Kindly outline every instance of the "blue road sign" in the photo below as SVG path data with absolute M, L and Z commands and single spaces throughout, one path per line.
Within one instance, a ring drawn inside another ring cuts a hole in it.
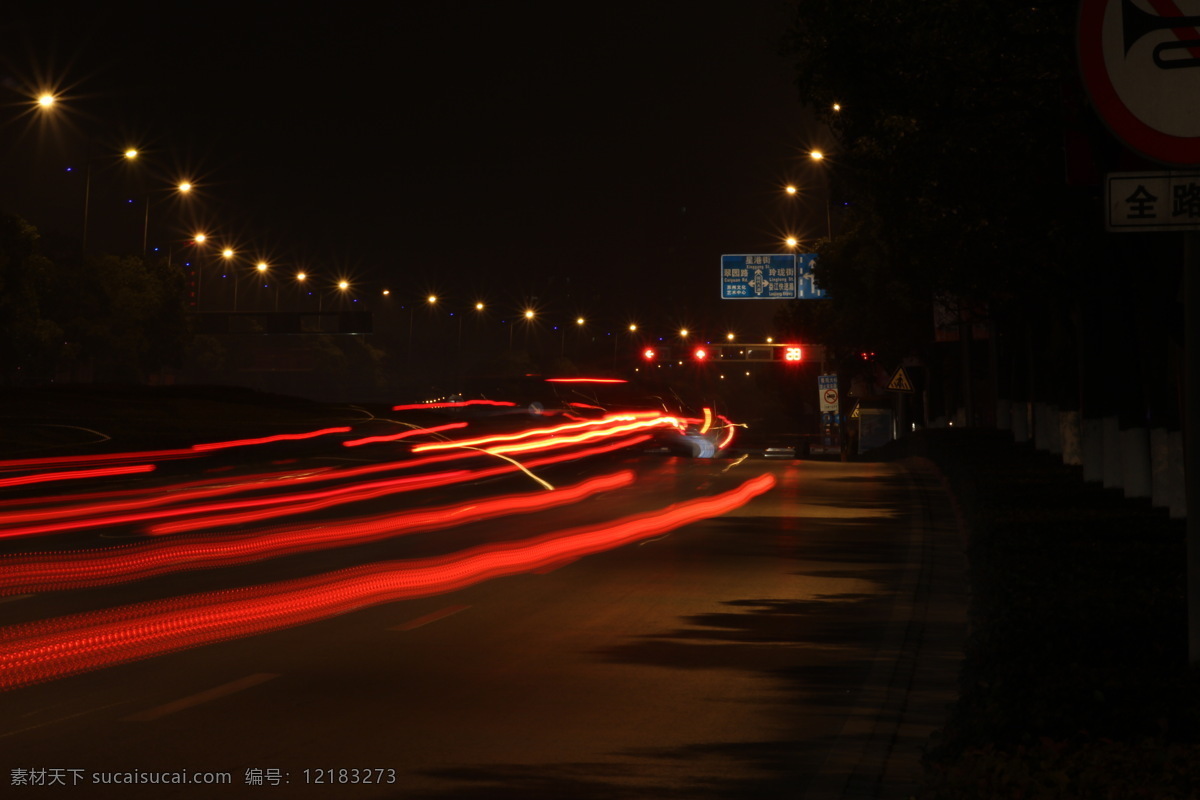
M 792 254 L 742 255 L 721 255 L 721 299 L 797 299 L 797 287 L 796 257 Z
M 811 253 L 796 255 L 796 261 L 798 277 L 798 290 L 797 299 L 823 299 L 828 296 L 825 291 L 816 287 L 813 277 L 812 269 L 816 259 L 816 254 Z

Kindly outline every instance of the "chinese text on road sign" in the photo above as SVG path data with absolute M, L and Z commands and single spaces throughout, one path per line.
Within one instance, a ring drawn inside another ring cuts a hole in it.
M 1114 232 L 1135 231 L 1200 230 L 1200 172 L 1159 171 L 1138 173 L 1109 173 L 1106 183 L 1107 203 L 1107 229 Z
M 721 260 L 721 299 L 797 299 L 797 281 L 796 258 L 793 254 L 765 254 L 761 255 L 722 255 Z

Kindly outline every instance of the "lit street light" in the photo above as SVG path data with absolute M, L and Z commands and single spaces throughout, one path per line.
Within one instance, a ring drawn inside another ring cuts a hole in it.
M 827 223 L 827 238 L 832 241 L 832 230 L 830 210 L 830 184 L 828 172 L 823 170 L 824 185 L 825 191 L 825 199 Z M 812 161 L 819 164 L 825 160 L 825 155 L 821 150 L 815 149 L 808 153 Z M 835 105 L 835 109 L 839 108 Z
M 82 251 L 86 254 L 87 246 L 89 219 L 90 193 L 92 166 L 96 158 L 88 161 L 85 167 L 85 188 L 83 230 L 82 237 Z M 138 153 L 135 149 L 129 148 L 122 154 L 122 158 L 126 161 L 132 161 L 137 157 Z M 69 166 L 67 171 L 73 171 Z
M 233 282 L 233 311 L 237 312 L 237 300 L 238 278 L 236 271 L 236 266 L 233 262 L 235 252 L 230 248 L 226 248 L 222 250 L 222 256 L 226 262 L 226 270 Z
M 259 261 L 256 267 L 261 279 L 266 279 L 269 266 L 265 261 Z M 275 285 L 276 290 L 275 292 L 274 309 L 277 313 L 279 309 L 279 286 L 277 281 Z M 265 284 L 263 288 L 269 288 L 269 284 Z

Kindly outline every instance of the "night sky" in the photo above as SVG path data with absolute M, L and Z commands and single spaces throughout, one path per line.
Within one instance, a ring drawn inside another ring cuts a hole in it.
M 325 277 L 348 275 L 365 302 L 376 303 L 384 286 L 403 302 L 434 291 L 459 308 L 480 298 L 499 310 L 533 304 L 549 315 L 673 325 L 738 326 L 751 338 L 768 330 L 777 302 L 719 300 L 720 254 L 782 252 L 781 238 L 790 229 L 810 238 L 823 232 L 822 181 L 805 154 L 822 141 L 778 46 L 794 7 L 786 0 L 697 4 L 672 0 L 601 4 L 449 2 L 172 4 L 105 6 L 79 11 L 27 3 L 23 18 L 3 17 L 3 211 L 24 216 L 40 229 L 78 236 L 82 227 L 82 179 L 63 168 L 94 158 L 89 231 L 95 249 L 140 253 L 146 195 L 153 195 L 150 246 L 183 242 L 194 227 L 247 253 Z M 51 124 L 22 109 L 28 90 L 47 85 L 62 95 Z M 809 214 L 788 206 L 781 187 L 792 180 L 809 189 Z M 166 191 L 169 179 L 187 176 L 201 190 L 184 205 Z M 136 171 L 115 156 L 131 143 L 146 154 Z

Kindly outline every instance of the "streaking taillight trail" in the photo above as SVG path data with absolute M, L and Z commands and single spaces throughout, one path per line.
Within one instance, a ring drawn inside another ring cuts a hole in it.
M 670 506 L 660 511 L 518 541 L 480 546 L 445 556 L 365 565 L 333 573 L 236 590 L 190 595 L 0 628 L 0 689 L 10 689 L 170 652 L 304 624 L 377 604 L 444 593 L 490 579 L 534 570 L 544 566 L 610 549 L 734 510 L 770 489 L 776 481 L 765 473 L 726 493 Z
M 32 536 L 112 526 L 156 522 L 152 530 L 159 534 L 259 521 L 397 493 L 493 477 L 504 472 L 535 467 L 631 446 L 647 439 L 640 431 L 679 424 L 674 418 L 655 415 L 612 415 L 603 419 L 503 434 L 419 445 L 412 450 L 429 456 L 335 470 L 316 469 L 286 474 L 273 483 L 262 476 L 243 477 L 220 484 L 181 486 L 176 492 L 160 486 L 143 494 L 68 503 L 30 509 L 28 499 L 0 512 L 0 539 Z M 497 456 L 498 465 L 472 470 L 458 469 L 439 473 L 376 480 L 333 489 L 288 491 L 297 484 L 354 479 L 381 472 L 428 469 L 442 463 L 478 457 L 482 454 Z M 345 431 L 338 427 L 302 434 L 283 435 L 196 446 L 209 451 L 291 439 L 306 439 Z M 215 501 L 216 496 L 271 490 L 272 496 Z M 546 451 L 571 451 L 564 454 L 517 463 L 509 454 L 537 455 Z M 599 440 L 609 440 L 608 446 L 572 450 Z M 462 427 L 460 422 L 436 427 L 440 431 Z M 393 440 L 413 433 L 407 432 L 388 438 Z M 375 439 L 353 440 L 362 445 Z
M 218 534 L 143 541 L 110 548 L 79 551 L 24 554 L 0 557 L 0 595 L 92 587 L 131 581 L 172 572 L 229 566 L 304 552 L 355 545 L 514 514 L 528 513 L 578 502 L 597 493 L 628 486 L 634 481 L 633 472 L 623 471 L 546 492 L 510 495 L 464 503 L 388 514 L 277 528 L 252 533 Z

